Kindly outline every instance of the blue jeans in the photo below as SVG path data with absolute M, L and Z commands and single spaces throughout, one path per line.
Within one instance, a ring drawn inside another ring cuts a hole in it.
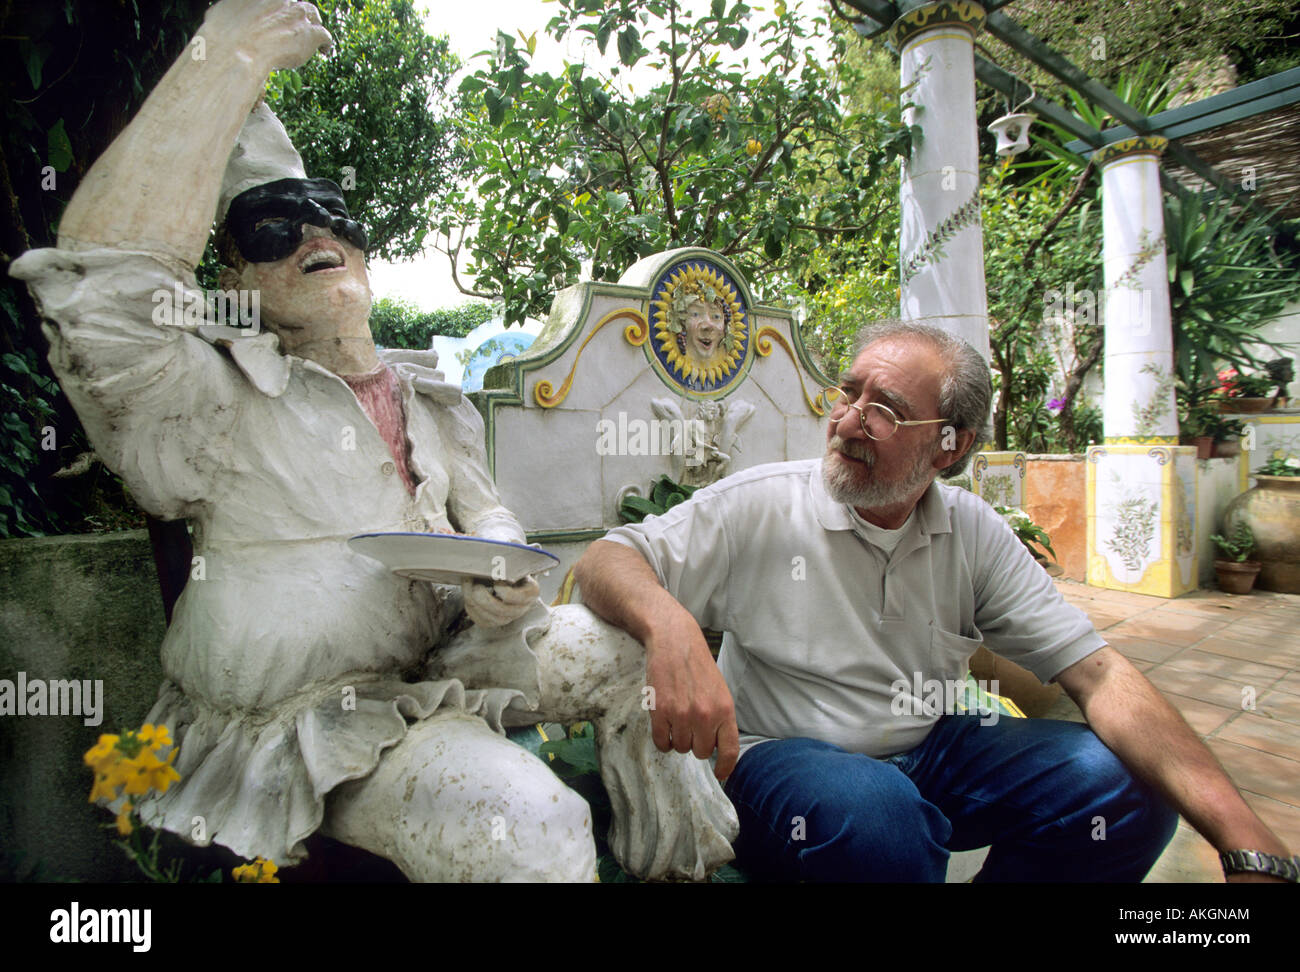
M 978 715 L 944 715 L 917 749 L 885 759 L 876 759 L 812 739 L 798 738 L 760 743 L 745 753 L 724 787 L 741 820 L 736 863 L 755 880 L 806 881 L 944 881 L 950 852 L 992 846 L 976 881 L 1134 882 L 1142 879 L 1172 837 L 1179 817 L 1155 791 L 1139 782 L 1087 726 L 1070 722 L 1005 717 L 985 726 Z

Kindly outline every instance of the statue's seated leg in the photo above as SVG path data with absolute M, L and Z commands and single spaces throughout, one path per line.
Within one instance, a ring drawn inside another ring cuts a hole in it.
M 403 740 L 386 753 L 371 775 L 339 786 L 329 797 L 322 831 L 328 836 L 390 859 L 413 881 L 448 882 L 540 881 L 585 882 L 595 879 L 596 861 L 589 806 L 534 756 L 491 730 L 482 719 L 455 712 L 439 715 L 412 725 Z
M 654 746 L 645 689 L 645 648 L 627 633 L 604 621 L 582 605 L 563 605 L 552 609 L 550 629 L 530 644 L 538 660 L 542 703 L 529 720 L 571 722 L 588 719 L 595 722 L 602 780 L 610 796 L 614 816 L 608 841 L 614 854 L 628 872 L 643 878 L 700 880 L 734 856 L 730 844 L 739 831 L 736 813 L 713 774 L 711 764 L 690 754 L 660 753 Z M 494 686 L 492 657 L 480 650 L 457 650 L 455 643 L 437 654 L 431 677 L 459 677 L 469 688 Z

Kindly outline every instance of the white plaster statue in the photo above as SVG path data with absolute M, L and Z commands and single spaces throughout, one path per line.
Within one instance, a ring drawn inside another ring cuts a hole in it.
M 179 744 L 179 784 L 142 809 L 146 821 L 192 839 L 198 832 L 240 854 L 293 864 L 317 829 L 392 860 L 416 880 L 592 880 L 596 866 L 589 808 L 540 761 L 499 734 L 502 726 L 592 718 L 614 812 L 611 845 L 626 869 L 643 877 L 698 879 L 730 858 L 737 819 L 705 761 L 655 748 L 643 701 L 644 653 L 641 644 L 577 606 L 544 608 L 535 581 L 446 587 L 400 577 L 346 547 L 351 535 L 380 531 L 455 532 L 523 543 L 524 534 L 487 475 L 480 416 L 437 371 L 433 352 L 377 352 L 367 326 L 370 304 L 363 235 L 332 182 L 308 179 L 280 124 L 258 100 L 271 70 L 297 67 L 330 42 L 313 5 L 282 0 L 221 0 L 205 16 L 201 59 L 188 47 L 77 190 L 61 221 L 58 248 L 29 252 L 13 264 L 46 315 L 51 363 L 97 451 L 150 513 L 192 521 L 196 562 L 161 649 L 166 681 L 148 721 L 166 724 Z M 193 277 L 215 213 L 227 219 L 225 288 L 259 295 L 261 333 L 238 335 L 159 309 L 201 298 Z

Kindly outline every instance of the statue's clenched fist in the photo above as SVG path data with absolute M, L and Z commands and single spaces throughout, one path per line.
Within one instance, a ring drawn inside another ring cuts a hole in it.
M 313 4 L 291 0 L 222 0 L 208 10 L 200 32 L 211 45 L 229 44 L 267 72 L 298 67 L 318 52 L 328 53 L 333 48 L 333 37 L 321 24 L 320 13 Z

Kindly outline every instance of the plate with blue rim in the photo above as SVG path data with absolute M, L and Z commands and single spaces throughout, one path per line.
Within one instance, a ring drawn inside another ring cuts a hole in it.
M 383 532 L 357 535 L 346 541 L 353 551 L 380 562 L 399 576 L 436 583 L 457 585 L 471 579 L 492 582 L 516 583 L 526 577 L 549 570 L 559 563 L 558 557 L 538 547 L 505 541 L 448 533 Z

